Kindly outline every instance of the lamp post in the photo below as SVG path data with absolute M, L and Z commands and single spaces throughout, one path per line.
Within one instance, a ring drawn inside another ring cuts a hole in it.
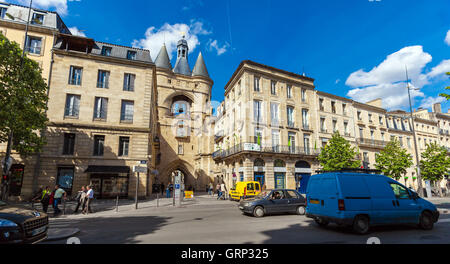
M 25 37 L 24 43 L 21 60 L 21 64 L 20 71 L 22 71 L 26 47 L 28 35 L 28 30 L 31 13 L 32 4 L 32 0 L 30 0 L 29 12 L 28 13 L 28 18 L 26 22 Z M 7 147 L 5 157 L 5 161 L 7 161 L 10 159 L 12 148 L 13 139 L 14 135 L 12 130 L 11 128 L 8 137 Z M 8 175 L 9 171 L 8 170 L 8 165 L 7 167 L 5 163 L 4 169 L 3 171 L 4 175 Z M 18 19 L 11 15 L 7 13 L 6 16 L 13 20 Z M 6 190 L 6 199 L 8 199 L 9 194 L 9 190 Z M 8 177 L 8 182 L 9 180 L 10 182 L 10 177 Z M 19 74 L 19 79 L 21 75 L 22 74 Z M 9 182 L 7 183 L 9 186 Z
M 411 99 L 411 95 L 410 90 L 412 89 L 417 90 L 417 88 L 411 88 L 409 84 L 409 79 L 407 67 L 405 65 L 406 71 L 407 87 L 409 100 L 410 110 L 410 115 L 412 128 L 413 136 L 415 151 L 417 167 L 417 171 L 418 189 L 418 194 L 423 197 L 423 191 L 421 175 L 420 170 L 420 162 L 416 137 L 415 126 L 413 113 L 413 109 Z

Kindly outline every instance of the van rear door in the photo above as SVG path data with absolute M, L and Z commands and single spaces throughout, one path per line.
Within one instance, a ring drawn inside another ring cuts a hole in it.
M 337 194 L 338 196 L 337 183 L 335 174 L 324 174 L 319 176 L 312 176 L 309 183 L 307 194 L 308 203 L 307 205 L 308 209 L 308 213 L 326 216 L 336 216 L 338 209 Z

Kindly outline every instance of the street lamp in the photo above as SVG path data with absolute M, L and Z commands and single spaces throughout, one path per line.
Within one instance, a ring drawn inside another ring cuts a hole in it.
M 25 54 L 27 38 L 28 38 L 28 30 L 31 13 L 32 4 L 32 0 L 30 0 L 29 12 L 28 13 L 28 18 L 26 22 L 25 38 L 21 60 L 21 64 L 20 71 L 22 71 L 23 66 L 23 62 Z M 5 160 L 6 161 L 10 160 L 12 147 L 13 137 L 13 132 L 11 128 L 8 137 L 7 147 L 6 151 Z M 4 175 L 8 175 L 9 171 L 7 170 L 8 166 L 3 166 L 3 171 Z M 18 19 L 11 15 L 7 13 L 6 16 L 13 20 Z M 8 192 L 10 191 L 6 191 L 6 200 L 9 196 Z M 21 75 L 19 73 L 19 79 Z
M 423 192 L 421 175 L 420 170 L 420 162 L 416 137 L 415 126 L 413 113 L 413 109 L 411 99 L 411 95 L 410 90 L 420 90 L 417 88 L 410 87 L 409 83 L 409 79 L 407 67 L 405 65 L 406 71 L 406 76 L 408 95 L 409 99 L 410 111 L 410 115 L 412 128 L 414 143 L 416 159 L 417 166 L 417 170 L 418 190 L 418 194 L 423 197 Z

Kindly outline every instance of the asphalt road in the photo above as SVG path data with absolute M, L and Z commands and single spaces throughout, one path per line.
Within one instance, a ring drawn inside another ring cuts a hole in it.
M 311 220 L 304 216 L 292 215 L 278 215 L 259 218 L 243 215 L 237 207 L 237 203 L 228 201 L 214 201 L 210 198 L 202 198 L 198 204 L 186 206 L 182 208 L 166 207 L 154 208 L 144 208 L 137 211 L 113 212 L 104 212 L 86 216 L 82 215 L 70 216 L 66 218 L 51 219 L 51 228 L 78 227 L 81 231 L 77 236 L 82 244 L 120 244 L 124 243 L 191 244 L 219 244 L 223 243 L 238 244 L 292 244 L 314 243 L 323 244 L 366 244 L 369 237 L 377 237 L 384 244 L 450 243 L 450 217 L 449 213 L 441 215 L 441 221 L 436 224 L 434 229 L 430 231 L 424 231 L 412 226 L 400 226 L 374 227 L 369 234 L 363 236 L 354 234 L 350 230 L 331 224 L 325 228 L 320 228 Z M 59 241 L 45 242 L 51 244 L 66 243 L 66 240 Z

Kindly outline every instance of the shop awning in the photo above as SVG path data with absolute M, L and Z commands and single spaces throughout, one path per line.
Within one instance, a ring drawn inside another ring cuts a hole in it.
M 126 166 L 96 166 L 90 165 L 92 166 L 88 166 L 87 171 L 86 169 L 85 173 L 130 173 L 130 167 Z

